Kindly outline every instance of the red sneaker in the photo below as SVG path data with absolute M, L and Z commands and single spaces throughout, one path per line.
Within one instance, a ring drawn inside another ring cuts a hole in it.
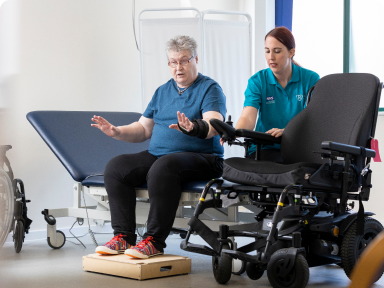
M 158 251 L 154 246 L 152 242 L 153 241 L 153 237 L 149 236 L 149 237 L 139 242 L 137 245 L 130 248 L 125 251 L 124 254 L 133 258 L 139 258 L 144 259 L 155 256 L 163 254 L 163 252 Z
M 126 235 L 119 234 L 113 238 L 103 246 L 98 246 L 96 249 L 96 253 L 101 254 L 108 255 L 112 255 L 116 254 L 123 253 L 126 249 L 131 247 L 131 245 L 127 243 L 124 239 L 122 238 L 127 236 Z

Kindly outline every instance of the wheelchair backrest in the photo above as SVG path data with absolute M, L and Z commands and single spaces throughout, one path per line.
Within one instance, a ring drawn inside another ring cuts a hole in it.
M 282 138 L 281 145 L 281 151 L 283 160 L 286 164 L 301 162 L 323 163 L 328 160 L 322 160 L 319 154 L 312 153 L 321 151 L 321 143 L 324 141 L 332 141 L 357 146 L 370 147 L 370 137 L 374 132 L 378 108 L 378 102 L 380 95 L 380 84 L 379 79 L 375 76 L 370 74 L 354 73 L 328 75 L 322 78 L 317 82 L 310 102 L 306 108 L 292 119 L 285 128 Z

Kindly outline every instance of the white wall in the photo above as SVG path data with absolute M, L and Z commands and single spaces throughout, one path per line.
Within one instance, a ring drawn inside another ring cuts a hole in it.
M 11 144 L 14 148 L 7 153 L 16 176 L 25 182 L 27 198 L 33 200 L 28 205 L 28 214 L 33 221 L 31 231 L 47 229 L 41 213 L 44 208 L 59 208 L 72 206 L 72 192 L 73 180 L 26 119 L 26 113 L 35 110 L 88 110 L 111 111 L 141 111 L 139 60 L 139 56 L 134 39 L 132 25 L 132 1 L 122 0 L 8 0 L 0 8 L 0 105 L 1 134 L 0 144 Z M 256 6 L 253 0 L 161 0 L 137 0 L 136 5 L 136 19 L 139 12 L 147 8 L 160 8 L 190 6 L 203 10 L 211 9 L 222 10 L 242 10 L 254 16 L 260 5 L 266 10 L 268 0 L 258 1 Z M 265 16 L 256 20 L 256 33 L 264 34 L 268 22 Z M 69 227 L 74 219 L 58 218 L 57 228 Z M 260 69 L 264 68 L 265 63 L 256 65 Z M 261 56 L 264 60 L 264 52 L 255 59 Z
M 351 3 L 351 51 L 350 59 L 351 63 L 350 68 L 350 72 L 370 73 L 375 75 L 384 81 L 384 72 L 382 67 L 384 66 L 384 57 L 376 57 L 373 55 L 379 55 L 374 52 L 376 47 L 383 47 L 384 43 L 384 40 L 382 36 L 377 33 L 384 28 L 384 18 L 381 16 L 384 11 L 384 1 L 379 0 L 359 1 L 353 0 Z M 384 108 L 384 101 L 382 96 L 380 106 Z M 367 49 L 367 46 L 372 47 L 373 50 Z M 372 62 L 373 56 L 375 60 Z M 373 10 L 372 7 L 376 7 Z
M 315 71 L 322 77 L 329 74 L 343 72 L 343 0 L 327 0 L 319 1 L 293 0 L 293 12 L 292 31 L 294 35 L 296 44 L 296 51 L 294 59 L 303 67 Z

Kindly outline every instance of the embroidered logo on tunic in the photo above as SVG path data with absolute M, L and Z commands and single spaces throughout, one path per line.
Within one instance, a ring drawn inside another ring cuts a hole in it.
M 296 97 L 298 101 L 302 101 L 303 97 L 303 95 L 296 95 Z
M 266 104 L 271 104 L 275 103 L 274 96 L 267 96 L 266 99 Z

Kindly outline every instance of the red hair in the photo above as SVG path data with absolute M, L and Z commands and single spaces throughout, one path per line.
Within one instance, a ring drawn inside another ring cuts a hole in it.
M 295 48 L 295 40 L 293 35 L 290 30 L 285 27 L 277 27 L 266 34 L 265 39 L 269 36 L 273 37 L 283 44 L 288 50 L 289 51 L 294 48 Z M 291 57 L 292 61 L 296 66 L 300 66 L 297 62 L 293 60 L 293 56 Z

